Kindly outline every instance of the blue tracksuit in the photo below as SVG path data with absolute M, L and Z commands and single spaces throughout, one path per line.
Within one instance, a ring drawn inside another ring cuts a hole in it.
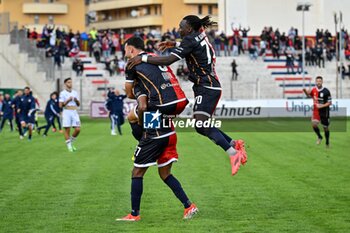
M 115 126 L 116 124 L 117 126 L 119 134 L 122 134 L 120 126 L 125 123 L 124 122 L 123 105 L 123 101 L 126 97 L 126 95 L 120 95 L 116 96 L 113 92 L 109 92 L 108 94 L 108 98 L 105 104 L 107 110 L 110 111 L 110 115 L 109 116 L 111 120 L 111 128 L 114 132 Z
M 44 136 L 45 134 L 46 136 L 49 129 L 53 124 L 55 117 L 55 116 L 59 116 L 59 113 L 56 108 L 56 100 L 52 99 L 51 99 L 47 101 L 47 103 L 44 114 L 45 116 L 46 122 L 47 120 L 47 125 L 42 126 L 38 128 L 39 133 L 41 129 L 45 128 Z
M 12 122 L 13 118 L 13 107 L 12 105 L 14 104 L 12 99 L 10 98 L 8 99 L 4 99 L 3 102 L 2 106 L 0 110 L 2 113 L 3 111 L 3 117 L 0 126 L 0 132 L 3 128 L 6 120 L 9 120 L 10 124 L 11 131 L 13 131 L 13 126 Z
M 18 110 L 20 105 L 21 99 L 24 96 L 17 96 L 13 99 L 13 103 L 15 110 L 14 108 L 15 112 L 15 120 L 17 127 L 19 131 L 20 136 L 23 136 L 23 133 L 20 121 L 20 114 L 16 112 L 18 111 L 16 110 Z
M 28 124 L 28 123 L 33 124 L 35 123 L 35 100 L 33 96 L 31 95 L 23 95 L 20 100 L 19 106 L 20 112 L 20 122 L 24 122 Z
M 57 97 L 54 101 L 55 101 L 55 105 L 54 107 L 55 111 L 59 114 L 55 115 L 54 114 L 53 127 L 56 128 L 54 122 L 56 118 L 59 126 L 59 130 L 61 130 L 62 126 L 61 128 L 61 121 L 59 113 L 63 110 L 59 107 L 59 102 Z

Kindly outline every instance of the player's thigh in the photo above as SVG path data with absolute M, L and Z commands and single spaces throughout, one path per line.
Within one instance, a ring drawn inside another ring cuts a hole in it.
M 174 162 L 178 161 L 178 155 L 176 145 L 177 147 L 177 135 L 175 134 L 173 134 L 168 137 L 168 142 L 164 150 L 160 156 L 158 157 L 157 162 L 159 168 L 165 167 Z
M 323 127 L 328 129 L 328 128 L 330 124 L 330 118 L 326 116 L 321 116 L 321 123 Z
M 137 167 L 147 167 L 151 166 L 156 165 L 157 160 L 161 155 L 167 146 L 168 144 L 168 140 L 169 140 L 166 136 L 165 138 L 153 139 L 147 137 L 143 137 L 140 141 L 135 151 L 134 156 L 135 160 L 134 161 L 134 166 Z
M 81 127 L 81 123 L 79 115 L 77 111 L 74 111 L 72 115 L 72 126 L 76 128 L 80 128 Z
M 209 117 L 212 115 L 215 110 L 219 100 L 221 96 L 221 90 L 215 90 L 196 85 L 196 86 L 192 87 L 195 95 L 195 103 L 193 109 L 193 113 L 194 115 L 199 114 L 206 115 Z
M 68 128 L 72 126 L 71 121 L 72 123 L 71 115 L 71 111 L 69 110 L 64 110 L 62 113 L 62 125 L 64 128 Z

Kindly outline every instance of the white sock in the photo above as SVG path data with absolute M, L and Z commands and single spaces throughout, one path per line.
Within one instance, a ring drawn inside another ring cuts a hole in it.
M 69 139 L 65 141 L 68 148 L 71 148 L 72 147 L 71 142 L 71 140 Z
M 232 156 L 236 155 L 237 151 L 232 147 L 230 147 L 227 151 L 226 149 L 226 153 L 230 156 Z

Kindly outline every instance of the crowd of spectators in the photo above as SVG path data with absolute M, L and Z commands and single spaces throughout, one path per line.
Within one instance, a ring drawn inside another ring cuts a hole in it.
M 87 33 L 77 31 L 75 33 L 71 30 L 67 32 L 59 27 L 45 25 L 39 35 L 35 28 L 33 31 L 27 30 L 27 37 L 37 41 L 37 47 L 45 49 L 47 57 L 53 57 L 54 63 L 58 68 L 65 61 L 65 57 L 74 57 L 82 50 L 89 52 L 89 56 L 93 56 L 98 63 L 104 63 L 106 69 L 110 75 L 118 74 L 124 72 L 124 64 L 125 66 L 123 44 L 127 36 L 132 36 L 125 33 L 121 30 L 117 32 L 110 30 L 98 31 L 94 28 Z M 236 27 L 232 24 L 232 35 L 228 36 L 224 31 L 220 32 L 213 30 L 208 31 L 208 37 L 214 48 L 216 56 L 238 56 L 247 52 L 252 61 L 256 61 L 260 55 L 264 59 L 267 49 L 271 51 L 273 57 L 279 59 L 282 54 L 286 57 L 286 66 L 288 72 L 295 72 L 295 63 L 298 64 L 296 72 L 302 72 L 302 39 L 297 28 L 292 27 L 286 32 L 280 32 L 278 28 L 274 30 L 272 27 L 265 27 L 259 36 L 249 36 L 250 27 Z M 336 56 L 336 48 L 337 44 L 335 38 L 329 30 L 317 29 L 314 37 L 306 37 L 305 58 L 305 66 L 317 66 L 321 68 L 325 68 L 325 61 L 332 61 Z M 147 34 L 144 30 L 136 29 L 133 35 L 141 37 L 145 39 L 145 50 L 148 52 L 159 53 L 155 48 L 157 41 L 174 40 L 180 40 L 180 34 L 175 28 L 162 33 L 158 30 L 150 30 Z M 350 60 L 350 38 L 347 30 L 343 29 L 337 36 L 341 36 L 343 42 L 342 47 L 345 51 L 346 58 Z M 82 72 L 79 58 L 75 58 L 72 67 L 77 73 L 80 76 Z M 186 67 L 184 67 L 177 72 L 186 74 Z M 115 51 L 122 51 L 122 56 L 118 58 Z

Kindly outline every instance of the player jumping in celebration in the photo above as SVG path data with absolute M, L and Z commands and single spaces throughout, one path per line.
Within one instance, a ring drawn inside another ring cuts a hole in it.
M 19 110 L 18 108 L 17 113 L 19 113 L 20 117 L 20 122 L 23 130 L 28 129 L 28 140 L 30 141 L 32 138 L 32 131 L 35 124 L 35 110 L 36 112 L 35 103 L 35 99 L 32 95 L 29 87 L 25 87 L 24 90 L 24 95 L 21 97 L 19 105 Z
M 67 77 L 64 81 L 65 86 L 65 90 L 61 91 L 59 98 L 60 109 L 63 108 L 62 117 L 62 125 L 64 129 L 64 134 L 65 140 L 67 147 L 70 152 L 76 151 L 76 147 L 73 144 L 80 132 L 80 125 L 81 127 L 80 119 L 78 114 L 77 109 L 80 105 L 78 94 L 75 90 L 72 89 L 72 79 Z M 70 137 L 70 130 L 72 126 L 75 129 L 72 135 Z
M 184 206 L 184 219 L 191 219 L 198 211 L 197 207 L 189 200 L 180 183 L 171 173 L 172 163 L 178 160 L 178 155 L 176 149 L 177 137 L 173 127 L 164 127 L 162 125 L 156 129 L 151 129 L 145 128 L 141 137 L 134 155 L 134 167 L 132 173 L 131 196 L 132 212 L 126 216 L 116 221 L 136 221 L 140 220 L 140 206 L 143 189 L 143 177 L 149 167 L 158 164 L 158 169 L 159 175 L 165 184 L 169 187 Z M 160 67 L 148 64 L 143 64 L 135 66 L 133 70 L 127 70 L 127 78 L 125 86 L 127 96 L 130 98 L 137 98 L 138 103 L 137 112 L 139 124 L 143 124 L 143 113 L 153 108 L 167 106 L 185 101 L 184 107 L 188 103 L 183 92 L 176 83 L 176 78 L 169 67 Z M 143 55 L 144 44 L 143 40 L 138 37 L 129 38 L 125 45 L 125 56 L 129 58 L 136 56 L 141 53 Z M 132 88 L 135 84 L 135 81 L 142 92 L 132 93 Z M 152 113 L 153 117 L 160 112 Z M 161 90 L 160 86 L 168 86 Z
M 179 31 L 182 38 L 182 43 L 168 42 L 164 42 L 160 44 L 159 49 L 162 50 L 176 46 L 170 55 L 158 57 L 149 56 L 145 54 L 135 57 L 128 62 L 128 69 L 142 62 L 157 65 L 169 65 L 177 61 L 185 58 L 190 73 L 188 79 L 194 83 L 192 88 L 195 96 L 195 103 L 193 109 L 193 114 L 195 119 L 202 122 L 207 121 L 212 115 L 216 108 L 222 92 L 221 85 L 215 71 L 215 53 L 205 33 L 205 29 L 212 25 L 217 24 L 210 20 L 209 16 L 202 18 L 192 15 L 187 15 L 180 23 Z M 223 149 L 229 156 L 232 169 L 232 176 L 237 173 L 241 164 L 245 165 L 247 158 L 243 140 L 234 140 L 219 129 L 214 127 L 197 127 L 204 124 L 196 124 L 196 131 L 210 139 Z
M 309 97 L 313 99 L 314 106 L 312 118 L 312 126 L 318 138 L 315 144 L 319 145 L 323 138 L 320 133 L 320 128 L 319 130 L 318 125 L 320 121 L 323 126 L 326 140 L 326 147 L 329 148 L 329 140 L 330 134 L 329 130 L 330 118 L 330 106 L 332 103 L 331 93 L 327 88 L 323 87 L 323 78 L 320 76 L 316 76 L 316 86 L 310 90 L 303 89 L 304 93 Z

